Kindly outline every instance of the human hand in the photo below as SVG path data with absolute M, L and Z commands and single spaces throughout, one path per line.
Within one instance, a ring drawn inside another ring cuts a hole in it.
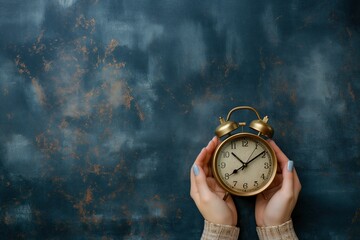
M 236 226 L 237 222 L 237 213 L 235 205 L 230 195 L 224 202 L 223 198 L 226 192 L 218 184 L 213 177 L 209 166 L 209 162 L 213 153 L 220 142 L 217 137 L 214 137 L 205 148 L 204 147 L 197 157 L 193 165 L 190 173 L 191 181 L 191 185 L 190 194 L 200 212 L 205 219 L 211 223 Z
M 270 140 L 269 143 L 275 152 L 279 165 L 277 174 L 273 182 L 263 193 L 258 195 L 256 199 L 255 212 L 256 223 L 258 227 L 276 226 L 284 223 L 291 219 L 291 215 L 297 201 L 299 193 L 301 189 L 301 184 L 296 172 L 293 168 L 293 162 L 289 160 L 286 156 L 276 144 L 274 141 Z

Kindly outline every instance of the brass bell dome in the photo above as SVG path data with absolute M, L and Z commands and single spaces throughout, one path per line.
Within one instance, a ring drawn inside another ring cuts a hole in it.
M 216 136 L 220 138 L 225 135 L 230 133 L 238 128 L 239 126 L 236 122 L 230 121 L 226 121 L 221 117 L 219 118 L 220 122 L 220 125 L 216 128 L 215 132 Z
M 267 115 L 263 120 L 260 119 L 254 120 L 250 123 L 249 127 L 256 131 L 257 131 L 261 134 L 269 138 L 272 138 L 274 134 L 274 131 L 272 127 L 268 124 L 267 123 L 268 119 Z

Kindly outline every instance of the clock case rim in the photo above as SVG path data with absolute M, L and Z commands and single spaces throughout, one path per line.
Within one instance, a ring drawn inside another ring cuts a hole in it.
M 241 132 L 242 133 L 237 133 L 228 137 L 222 141 L 218 147 L 217 147 L 212 159 L 211 169 L 216 181 L 217 181 L 224 190 L 233 195 L 246 197 L 247 196 L 253 196 L 258 194 L 266 190 L 273 181 L 276 175 L 278 166 L 276 154 L 268 142 L 264 139 L 257 135 L 251 133 L 247 133 Z M 269 180 L 264 186 L 260 188 L 255 191 L 247 192 L 239 192 L 234 190 L 226 185 L 223 181 L 219 175 L 217 171 L 216 159 L 223 145 L 235 138 L 239 138 L 237 137 L 249 137 L 254 138 L 260 141 L 264 144 L 270 149 L 270 153 L 274 160 L 274 169 L 272 174 Z

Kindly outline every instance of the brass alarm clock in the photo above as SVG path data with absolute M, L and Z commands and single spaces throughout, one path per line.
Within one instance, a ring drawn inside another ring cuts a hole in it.
M 215 151 L 212 161 L 212 169 L 213 175 L 216 180 L 227 192 L 224 197 L 225 200 L 229 193 L 238 196 L 253 196 L 265 190 L 271 183 L 276 175 L 277 167 L 277 159 L 274 151 L 268 143 L 262 136 L 272 138 L 274 131 L 272 127 L 268 124 L 268 118 L 266 115 L 262 120 L 258 113 L 254 108 L 247 106 L 239 106 L 232 109 L 228 114 L 226 119 L 220 118 L 220 125 L 216 128 L 215 133 L 222 141 Z M 239 131 L 240 127 L 243 131 L 246 124 L 245 122 L 240 122 L 230 121 L 231 113 L 241 110 L 248 110 L 252 111 L 256 114 L 257 119 L 252 121 L 249 125 L 250 129 L 255 130 L 256 133 Z

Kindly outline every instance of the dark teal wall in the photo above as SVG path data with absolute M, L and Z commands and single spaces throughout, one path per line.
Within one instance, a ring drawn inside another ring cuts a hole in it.
M 300 239 L 356 239 L 360 234 L 360 129 L 359 125 L 360 69 L 360 4 L 356 1 L 160 1 L 36 0 L 30 1 L 0 0 L 0 234 L 12 239 L 199 239 L 203 225 L 202 218 L 189 196 L 189 170 L 198 152 L 212 137 L 220 115 L 225 116 L 230 109 L 239 105 L 252 105 L 263 115 L 268 115 L 275 130 L 275 139 L 296 165 L 303 187 L 293 218 Z M 254 198 L 237 199 L 242 239 L 255 239 Z M 251 121 L 254 115 L 236 115 L 239 121 Z

